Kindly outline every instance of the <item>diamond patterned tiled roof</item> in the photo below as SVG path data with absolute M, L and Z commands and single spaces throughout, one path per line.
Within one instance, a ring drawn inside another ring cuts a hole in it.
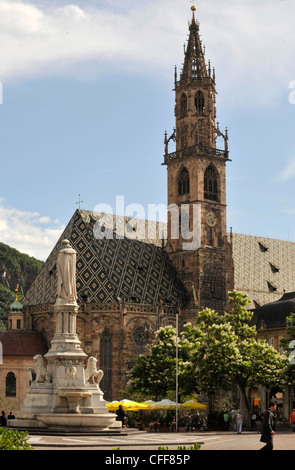
M 114 237 L 109 239 L 98 239 L 95 235 L 95 230 L 103 215 L 78 209 L 73 216 L 28 292 L 23 302 L 24 306 L 31 305 L 54 304 L 56 295 L 56 259 L 63 239 L 68 239 L 73 247 L 77 252 L 77 265 L 76 280 L 78 296 L 81 301 L 82 294 L 87 294 L 89 302 L 99 303 L 116 302 L 121 298 L 143 304 L 159 305 L 160 301 L 164 303 L 178 304 L 179 300 L 185 297 L 185 289 L 178 277 L 176 271 L 161 247 L 159 232 L 165 225 L 154 223 L 154 233 L 156 237 L 152 239 L 147 238 L 146 234 L 153 235 L 153 230 L 147 232 L 148 221 L 138 221 L 136 228 L 136 239 L 131 239 L 123 236 L 124 225 L 128 224 L 128 218 L 118 217 Z
M 232 233 L 233 247 L 234 273 L 234 284 L 235 290 L 246 293 L 252 302 L 251 307 L 258 307 L 270 302 L 277 301 L 284 293 L 295 291 L 295 242 L 286 241 L 261 237 Z

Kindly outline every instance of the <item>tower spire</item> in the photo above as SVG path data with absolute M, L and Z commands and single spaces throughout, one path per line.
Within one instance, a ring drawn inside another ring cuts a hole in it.
M 168 172 L 168 207 L 176 207 L 174 214 L 168 213 L 168 238 L 166 250 L 177 269 L 192 299 L 192 308 L 196 308 L 196 297 L 200 308 L 209 306 L 218 311 L 224 311 L 230 278 L 227 274 L 227 266 L 231 266 L 228 256 L 226 241 L 226 164 L 228 160 L 228 133 L 223 134 L 216 125 L 216 99 L 215 73 L 211 63 L 206 66 L 205 59 L 205 50 L 199 35 L 199 23 L 195 16 L 196 7 L 191 5 L 192 18 L 189 24 L 189 35 L 184 54 L 184 64 L 178 81 L 174 76 L 175 88 L 175 131 L 169 140 L 165 134 L 165 161 Z M 225 144 L 224 151 L 215 147 L 219 136 L 224 138 Z M 169 153 L 168 144 L 172 137 L 177 146 L 174 152 Z M 189 207 L 185 217 L 182 209 Z M 196 232 L 185 232 L 197 227 Z
M 180 79 L 183 80 L 201 80 L 208 77 L 208 74 L 203 50 L 202 45 L 199 34 L 199 26 L 198 22 L 195 17 L 196 6 L 192 5 L 191 9 L 193 13 L 191 22 L 189 28 L 190 32 L 185 54 L 184 64 Z

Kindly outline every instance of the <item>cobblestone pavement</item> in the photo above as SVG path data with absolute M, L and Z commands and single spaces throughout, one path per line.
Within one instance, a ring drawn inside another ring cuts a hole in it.
M 260 435 L 255 432 L 244 432 L 239 435 L 235 432 L 207 432 L 203 433 L 131 433 L 124 436 L 49 436 L 33 435 L 29 437 L 29 442 L 35 450 L 111 450 L 118 449 L 127 451 L 134 450 L 158 450 L 159 446 L 164 447 L 168 447 L 168 450 L 177 450 L 178 446 L 186 446 L 187 450 L 197 442 L 201 444 L 201 450 L 259 450 L 264 444 L 260 442 Z M 274 437 L 274 450 L 295 450 L 295 435 L 287 431 L 277 433 Z

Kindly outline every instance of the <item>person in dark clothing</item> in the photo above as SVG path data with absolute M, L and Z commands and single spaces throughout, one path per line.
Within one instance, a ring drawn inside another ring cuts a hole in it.
M 260 441 L 265 443 L 267 444 L 260 449 L 262 450 L 273 450 L 273 436 L 275 433 L 275 425 L 274 410 L 275 412 L 277 406 L 275 402 L 271 402 L 263 417 L 261 432 L 261 436 Z
M 7 418 L 5 414 L 5 411 L 3 411 L 1 412 L 0 421 L 0 426 L 2 427 L 6 427 L 7 425 Z
M 7 418 L 8 419 L 15 419 L 15 416 L 11 413 L 13 412 L 10 412 Z
M 117 416 L 116 420 L 122 422 L 122 423 L 123 428 L 126 424 L 126 415 L 124 410 L 122 406 L 123 405 L 119 405 L 119 407 L 117 411 L 116 412 Z

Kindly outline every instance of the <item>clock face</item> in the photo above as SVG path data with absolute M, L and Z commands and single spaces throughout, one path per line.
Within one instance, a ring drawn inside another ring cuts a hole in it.
M 206 220 L 207 224 L 211 227 L 215 226 L 217 221 L 215 214 L 211 211 L 209 212 L 208 212 L 206 216 Z

